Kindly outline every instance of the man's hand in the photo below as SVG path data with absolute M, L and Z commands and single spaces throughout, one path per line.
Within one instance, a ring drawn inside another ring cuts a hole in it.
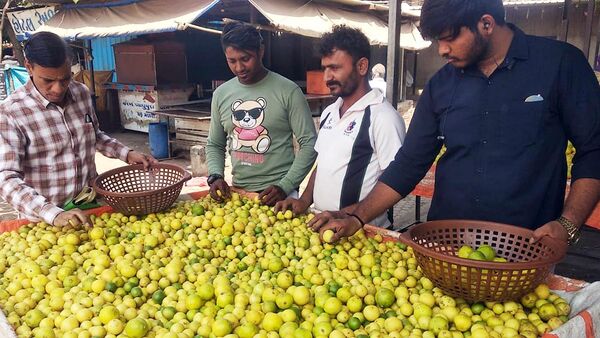
M 231 196 L 231 191 L 229 186 L 227 182 L 222 178 L 215 180 L 210 186 L 210 194 L 213 199 L 219 202 L 223 202 L 225 200 L 230 198 Z
M 336 242 L 344 237 L 350 237 L 363 227 L 357 217 L 349 216 L 345 213 L 340 211 L 341 212 L 325 212 L 318 215 L 309 222 L 309 227 L 315 231 L 319 232 L 321 240 L 323 241 L 323 235 L 326 230 L 331 230 L 335 233 L 331 239 L 331 242 Z M 314 220 L 321 216 L 317 221 Z M 325 219 L 329 220 L 323 223 Z
M 287 198 L 287 199 L 280 201 L 275 204 L 275 212 L 290 210 L 292 211 L 294 215 L 299 215 L 305 213 L 309 206 L 310 205 L 301 199 Z
M 569 236 L 567 231 L 559 222 L 555 221 L 551 221 L 535 230 L 533 236 L 530 240 L 530 243 L 534 243 L 540 240 L 542 237 L 547 236 L 561 241 L 568 242 Z
M 143 164 L 145 170 L 148 170 L 151 165 L 155 164 L 159 163 L 158 162 L 155 158 L 150 155 L 144 154 L 133 150 L 128 152 L 127 159 L 127 163 L 130 164 Z
M 67 226 L 77 226 L 86 225 L 91 226 L 92 224 L 88 216 L 82 210 L 78 209 L 74 209 L 62 212 L 56 216 L 53 222 L 53 225 L 62 227 Z
M 344 219 L 348 217 L 347 212 L 339 210 L 341 211 L 326 211 L 315 215 L 315 217 L 310 220 L 308 224 L 309 228 L 318 233 L 322 227 L 331 222 L 337 219 Z
M 264 204 L 269 206 L 273 206 L 279 201 L 284 200 L 287 196 L 283 189 L 275 185 L 273 185 L 268 187 L 260 193 L 258 197 L 260 201 Z

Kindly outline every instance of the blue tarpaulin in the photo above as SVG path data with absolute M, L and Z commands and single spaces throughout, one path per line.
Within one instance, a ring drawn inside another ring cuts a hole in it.
M 8 89 L 8 94 L 20 87 L 26 84 L 29 79 L 29 75 L 25 67 L 10 67 L 4 71 L 8 73 L 5 79 L 6 85 Z
M 29 79 L 29 76 L 26 69 L 24 67 L 8 65 L 3 65 L 0 69 L 0 100 L 3 100 L 15 90 L 20 87 L 26 84 Z

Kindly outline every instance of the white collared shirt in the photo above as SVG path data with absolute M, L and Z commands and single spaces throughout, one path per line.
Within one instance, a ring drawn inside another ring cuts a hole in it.
M 360 200 L 364 199 L 368 193 L 372 190 L 383 171 L 393 159 L 403 142 L 406 132 L 404 122 L 400 115 L 384 97 L 380 90 L 373 89 L 354 104 L 347 111 L 341 118 L 339 112 L 343 101 L 342 97 L 326 108 L 321 115 L 321 123 L 322 127 L 319 132 L 315 147 L 317 154 L 317 167 L 313 197 L 315 210 L 340 210 L 341 194 L 345 184 L 353 184 L 345 180 L 349 164 L 356 160 L 352 158 L 353 148 L 361 127 L 366 108 L 370 106 L 371 113 L 368 134 L 370 145 L 373 150 L 367 166 L 360 190 Z M 386 214 L 378 216 L 371 224 L 381 226 L 386 226 L 390 224 Z

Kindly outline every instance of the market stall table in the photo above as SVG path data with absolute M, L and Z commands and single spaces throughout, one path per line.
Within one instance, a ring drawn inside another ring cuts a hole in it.
M 548 285 L 556 292 L 569 301 L 572 307 L 571 317 L 569 321 L 551 333 L 543 335 L 544 338 L 585 336 L 592 337 L 596 334 L 600 334 L 600 291 L 600 282 L 590 284 L 585 282 L 554 275 L 551 275 L 547 280 Z M 367 225 L 364 230 L 372 235 L 381 234 L 385 241 L 398 241 L 399 237 L 399 233 L 386 230 Z M 13 338 L 17 336 L 8 322 L 4 313 L 0 310 L 0 337 L 7 338 Z M 12 221 L 0 222 L 0 232 L 13 231 L 24 225 L 30 223 L 25 220 L 14 220 Z M 199 192 L 180 196 L 180 200 L 193 200 L 201 198 L 207 195 L 207 191 Z M 109 206 L 104 206 L 99 208 L 86 211 L 89 214 L 100 215 L 107 212 L 113 212 Z
M 173 157 L 173 148 L 175 146 L 188 150 L 191 146 L 198 145 L 206 145 L 208 134 L 210 127 L 211 114 L 210 109 L 210 100 L 200 100 L 188 102 L 183 104 L 169 106 L 153 111 L 162 120 L 166 120 L 169 126 L 170 131 L 174 131 L 175 138 L 171 138 L 173 133 L 169 132 L 168 143 L 169 157 Z

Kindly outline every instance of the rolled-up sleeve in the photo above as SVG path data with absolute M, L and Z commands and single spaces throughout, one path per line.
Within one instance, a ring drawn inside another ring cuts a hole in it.
M 582 178 L 589 178 L 600 179 L 600 87 L 592 69 L 579 49 L 572 47 L 567 48 L 561 62 L 559 85 L 559 98 L 560 112 L 567 137 L 574 145 L 576 152 L 573 159 L 572 176 L 573 181 Z
M 443 143 L 437 139 L 438 131 L 438 124 L 436 116 L 432 108 L 431 83 L 430 81 L 425 88 L 420 98 L 410 125 L 403 145 L 396 154 L 394 159 L 386 169 L 380 179 L 381 182 L 387 185 L 403 196 L 407 196 L 415 187 L 425 175 L 431 166 Z

